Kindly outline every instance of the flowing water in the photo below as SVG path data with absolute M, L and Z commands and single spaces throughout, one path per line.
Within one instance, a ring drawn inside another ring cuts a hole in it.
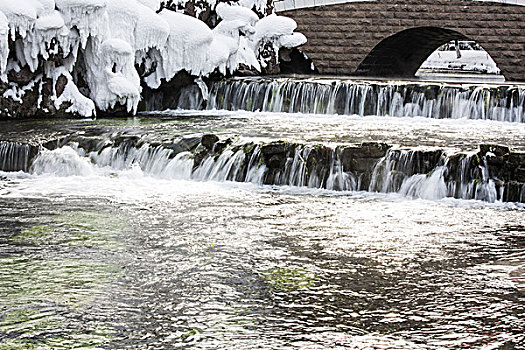
M 219 82 L 212 85 L 207 108 L 216 109 L 328 114 L 370 116 L 421 117 L 440 119 L 449 118 L 455 119 L 462 118 L 516 122 L 525 122 L 525 87 L 521 85 L 496 85 L 428 83 L 362 81 L 325 79 L 292 79 L 240 78 Z
M 522 203 L 502 202 L 486 159 L 472 165 L 480 143 L 505 144 L 517 151 L 525 151 L 525 124 L 516 122 L 374 116 L 370 117 L 256 112 L 194 111 L 171 111 L 127 119 L 1 123 L 0 169 L 0 349 L 59 349 L 82 348 L 125 349 L 467 349 L 525 349 L 525 208 Z M 391 146 L 370 170 L 368 181 L 345 170 L 345 148 L 366 142 L 386 142 Z M 299 143 L 291 149 L 280 172 L 271 172 L 272 160 L 264 158 L 265 147 L 281 139 Z M 193 166 L 202 134 L 212 133 L 231 141 L 220 153 L 203 157 L 198 167 Z M 319 144 L 330 148 L 323 174 L 312 172 L 308 160 L 321 152 Z M 462 153 L 453 176 L 444 174 L 455 154 Z M 432 155 L 433 162 L 420 159 L 416 154 Z

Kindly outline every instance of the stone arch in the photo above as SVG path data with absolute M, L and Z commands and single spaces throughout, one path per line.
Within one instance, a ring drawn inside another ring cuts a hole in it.
M 419 68 L 427 58 L 430 55 L 440 46 L 452 40 L 472 40 L 460 32 L 449 29 L 437 27 L 417 27 L 404 30 L 388 37 L 379 42 L 370 52 L 359 65 L 355 74 L 361 76 L 390 77 L 413 77 Z

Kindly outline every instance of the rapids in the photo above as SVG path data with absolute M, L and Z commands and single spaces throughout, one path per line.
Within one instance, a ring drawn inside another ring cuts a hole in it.
M 509 187 L 500 164 L 517 164 L 514 183 L 519 185 L 522 154 L 525 150 L 525 123 L 516 121 L 382 116 L 354 116 L 272 112 L 178 110 L 144 114 L 135 118 L 9 122 L 0 123 L 0 349 L 59 349 L 82 348 L 125 349 L 257 349 L 523 349 L 525 322 L 525 204 L 525 197 L 509 198 L 510 189 L 523 196 L 525 191 Z

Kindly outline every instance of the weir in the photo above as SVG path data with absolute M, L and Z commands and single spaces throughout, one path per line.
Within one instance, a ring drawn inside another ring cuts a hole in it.
M 253 78 L 237 78 L 211 83 L 207 104 L 207 109 L 215 109 L 275 112 L 376 116 L 443 118 L 458 119 L 462 118 L 524 123 L 525 119 L 525 85 L 512 85 L 425 83 L 397 81 L 372 81 L 331 79 Z
M 469 200 L 525 202 L 525 154 L 503 146 L 478 144 L 479 151 L 467 152 L 446 150 L 445 146 L 420 148 L 377 142 L 355 142 L 333 146 L 312 143 L 279 141 L 266 142 L 234 140 L 210 134 L 167 141 L 160 135 L 110 133 L 102 128 L 88 136 L 78 132 L 37 146 L 16 142 L 0 141 L 0 171 L 18 171 L 59 176 L 96 176 L 102 168 L 117 171 L 138 169 L 146 175 L 163 179 L 246 182 L 262 185 L 304 187 L 334 191 L 362 191 L 384 193 L 396 193 L 411 198 L 440 199 L 449 197 Z M 214 109 L 348 115 L 478 119 L 507 122 L 525 123 L 525 87 L 518 85 L 499 85 L 427 84 L 412 82 L 276 78 L 237 78 L 210 83 L 206 109 Z M 195 97 L 199 95 L 192 89 L 190 103 L 193 109 L 200 103 Z
M 38 147 L 26 144 L 15 142 L 0 141 L 0 170 L 5 171 L 28 171 L 32 161 L 38 152 Z
M 104 142 L 96 142 L 84 137 L 70 137 L 66 143 L 56 143 L 57 149 L 42 149 L 39 154 L 28 152 L 26 146 L 3 142 L 1 148 L 13 150 L 3 156 L 2 171 L 25 171 L 40 175 L 51 174 L 55 176 L 94 176 L 104 171 L 128 171 L 137 168 L 146 175 L 162 179 L 222 182 L 226 181 L 245 182 L 263 185 L 304 187 L 334 191 L 362 191 L 384 193 L 398 193 L 406 197 L 436 200 L 446 198 L 473 199 L 490 202 L 502 201 L 525 202 L 525 154 L 512 152 L 506 147 L 487 145 L 481 145 L 478 152 L 450 154 L 443 149 L 401 149 L 382 143 L 369 143 L 333 147 L 276 141 L 268 143 L 259 143 L 225 140 L 210 134 L 200 138 L 182 139 L 176 143 L 163 143 L 154 145 L 136 137 L 110 137 Z

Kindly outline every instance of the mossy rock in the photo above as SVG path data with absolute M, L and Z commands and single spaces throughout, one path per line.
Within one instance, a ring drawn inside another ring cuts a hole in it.
M 276 267 L 262 272 L 263 278 L 269 283 L 271 290 L 282 292 L 288 292 L 303 289 L 309 289 L 315 286 L 317 280 L 317 276 L 315 273 L 299 268 L 282 268 Z

